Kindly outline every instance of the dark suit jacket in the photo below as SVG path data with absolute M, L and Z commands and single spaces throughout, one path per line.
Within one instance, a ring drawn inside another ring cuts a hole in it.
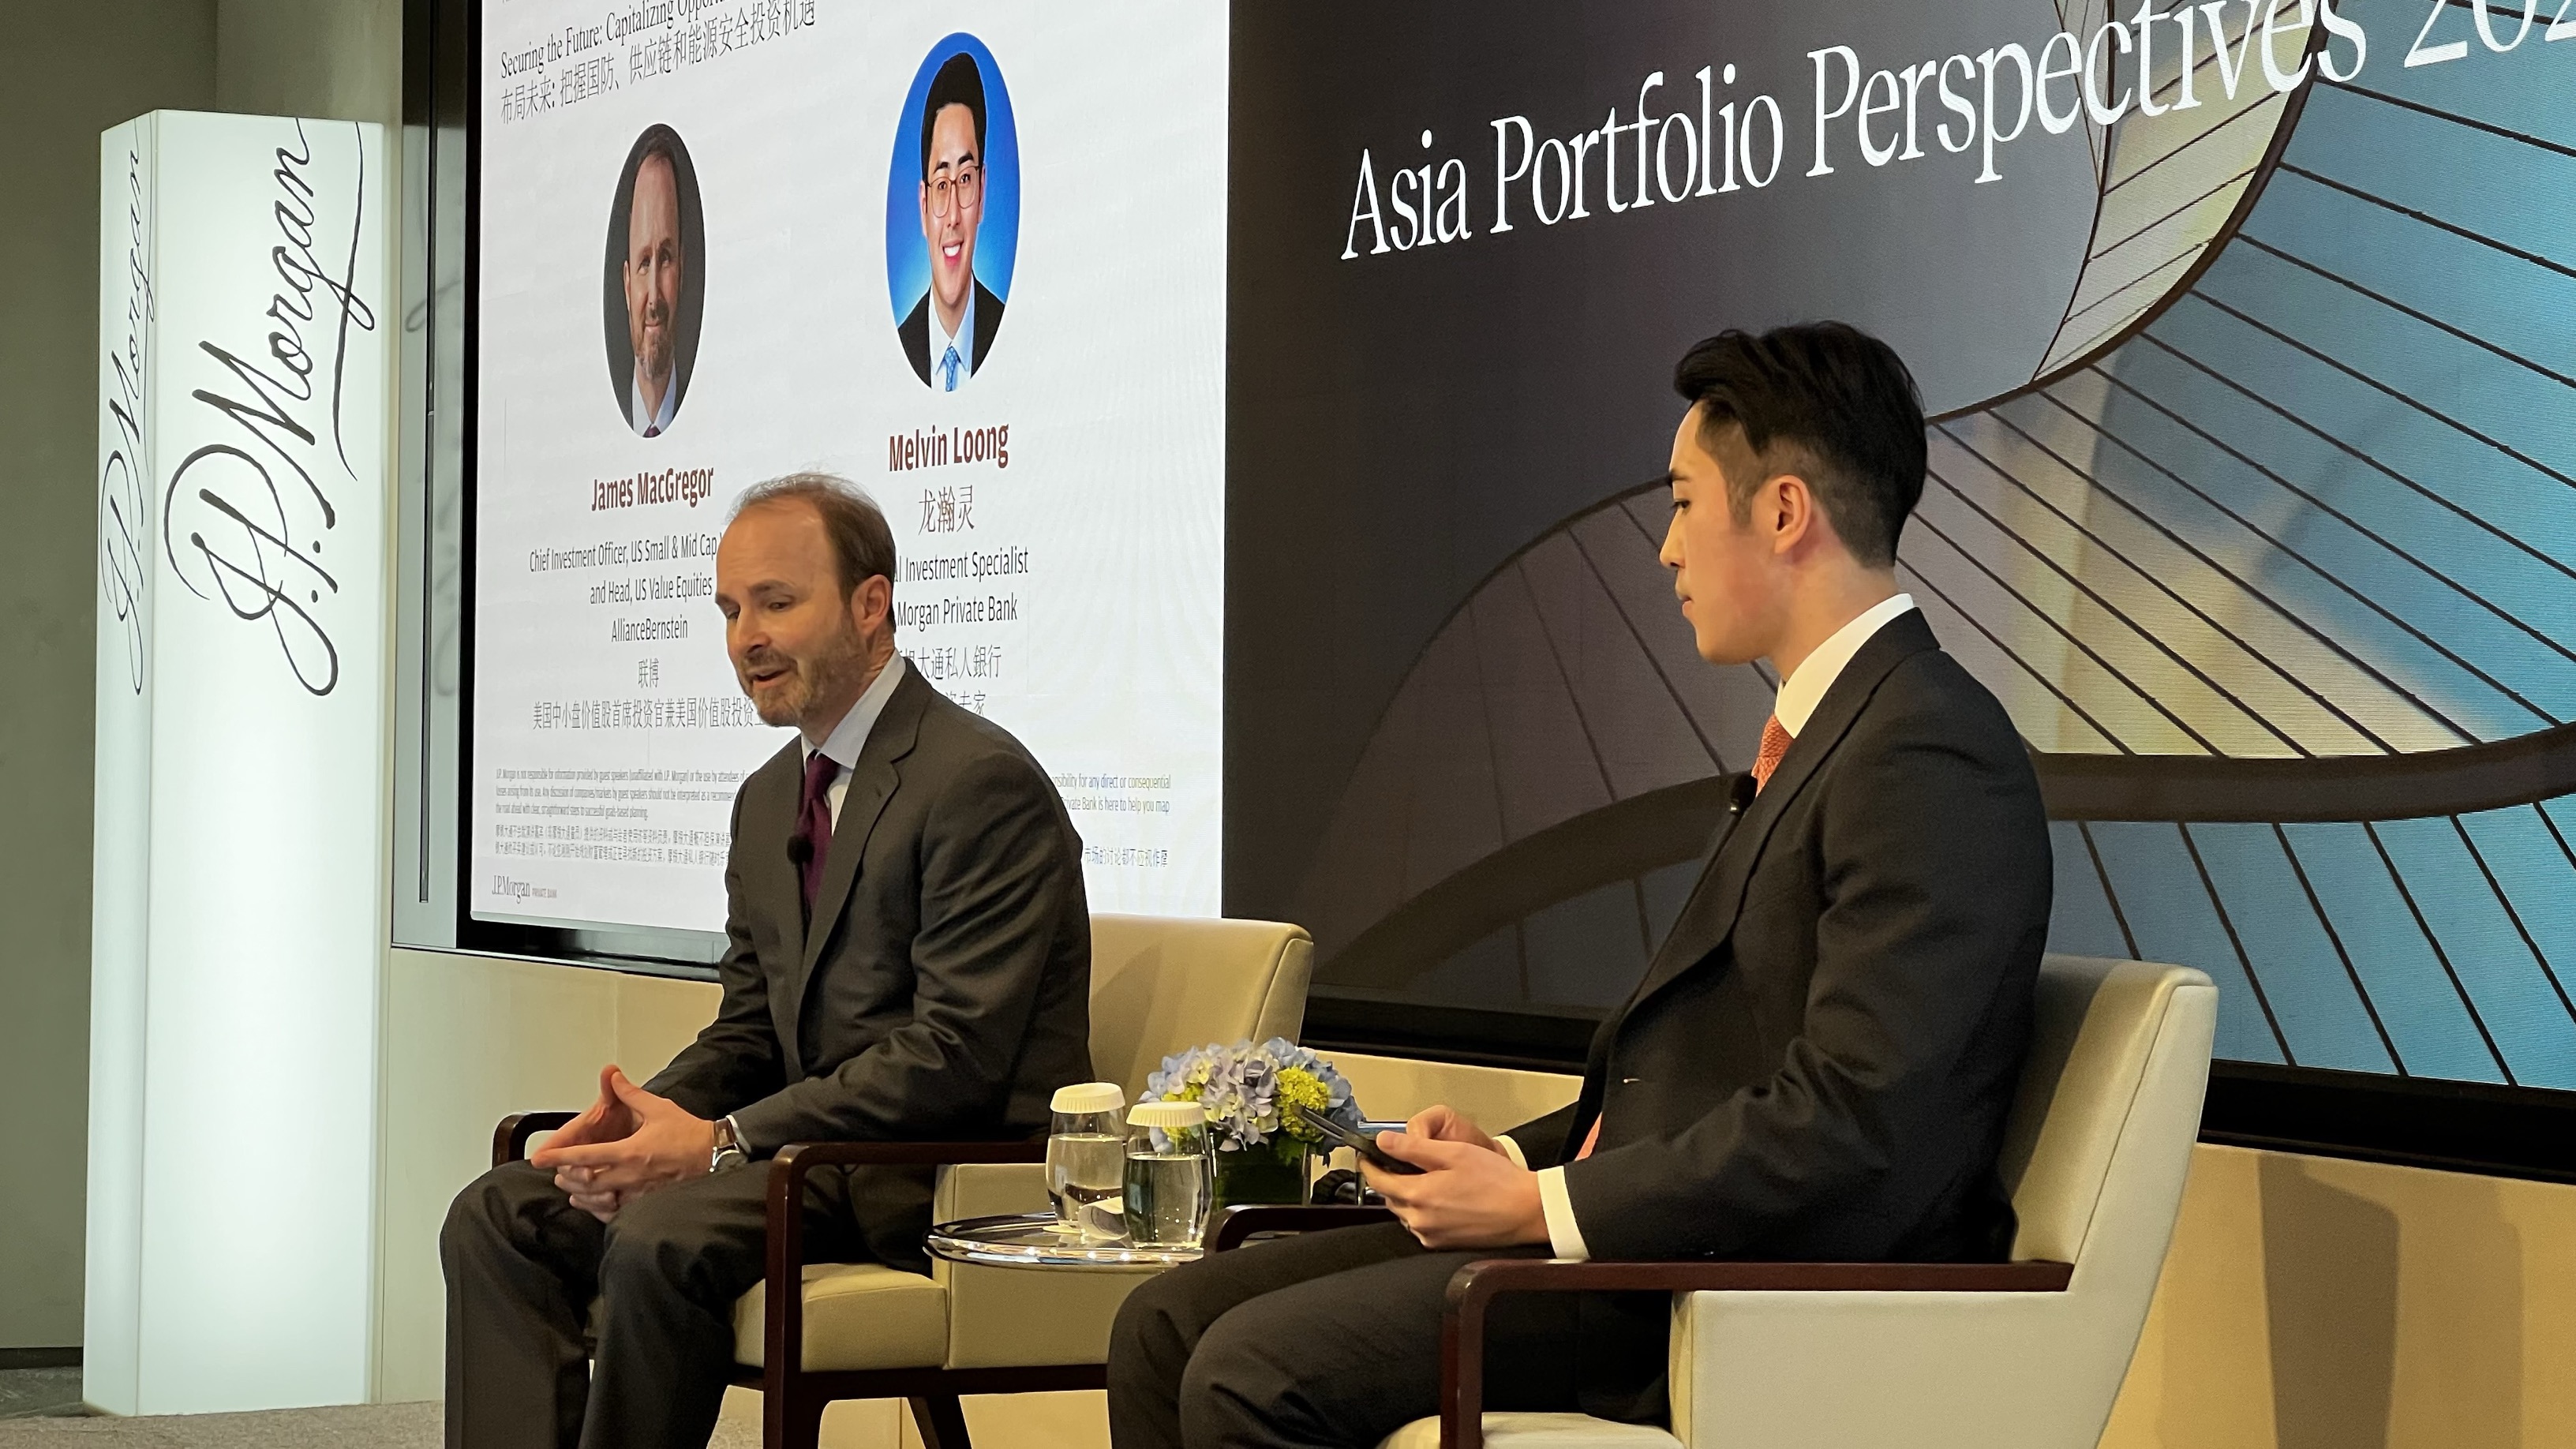
M 1596 1033 L 1578 1102 L 1511 1133 L 1535 1167 L 1565 1164 L 1567 1193 L 1588 1249 L 1597 1259 L 1992 1260 L 2006 1256 L 2016 1223 L 1994 1163 L 2026 1050 L 2052 895 L 2051 855 L 2041 796 L 2026 753 L 2003 707 L 1938 646 L 1919 612 L 1892 619 L 1848 663 L 1757 798 L 1744 785 L 1695 888 L 1629 1002 Z M 1585 1303 L 1586 1407 L 1630 1419 L 1661 1411 L 1665 1298 Z M 1597 1115 L 1603 1132 L 1592 1157 L 1573 1160 Z
M 727 878 L 729 947 L 720 969 L 723 993 L 717 1017 L 649 1086 L 700 1116 L 734 1115 L 748 1150 L 761 1157 L 792 1141 L 1019 1139 L 1045 1131 L 1053 1089 L 1092 1078 L 1088 1054 L 1089 926 L 1078 838 L 1050 778 L 1011 734 L 950 701 L 907 667 L 853 767 L 808 929 L 788 845 L 800 799 L 803 759 L 794 740 L 742 784 L 735 803 Z M 918 1262 L 930 1211 L 928 1170 L 866 1169 L 854 1176 L 851 1196 L 863 1235 L 880 1260 Z
M 973 278 L 974 326 L 968 376 L 978 372 L 988 356 L 1002 319 L 1005 304 L 985 287 L 979 278 Z M 925 384 L 935 386 L 929 349 L 929 296 L 928 291 L 899 328 L 899 336 L 917 374 Z

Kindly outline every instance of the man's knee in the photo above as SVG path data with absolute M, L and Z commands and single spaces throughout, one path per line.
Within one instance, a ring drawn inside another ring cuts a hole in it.
M 606 1225 L 600 1274 L 603 1292 L 619 1287 L 677 1288 L 693 1297 L 732 1299 L 742 1290 L 713 1282 L 710 1259 L 715 1246 L 707 1223 L 682 1194 L 649 1191 L 626 1201 Z
M 1113 1373 L 1129 1367 L 1159 1366 L 1188 1354 L 1190 1333 L 1182 1326 L 1186 1298 L 1186 1274 L 1176 1272 L 1162 1274 L 1139 1285 L 1123 1302 L 1113 1323 L 1109 1361 Z
M 462 1256 L 509 1242 L 511 1221 L 520 1197 L 510 1164 L 491 1169 L 465 1186 L 454 1196 L 439 1235 L 441 1259 L 452 1270 Z
M 1294 1367 L 1281 1355 L 1274 1328 L 1257 1310 L 1228 1313 L 1207 1326 L 1190 1352 L 1180 1379 L 1178 1396 L 1185 1442 L 1234 1442 L 1233 1430 L 1267 1423 L 1278 1416 L 1305 1417 Z

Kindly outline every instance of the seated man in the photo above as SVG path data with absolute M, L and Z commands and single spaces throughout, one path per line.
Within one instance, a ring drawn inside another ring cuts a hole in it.
M 1675 383 L 1689 406 L 1671 445 L 1672 519 L 1662 553 L 1702 658 L 1719 665 L 1768 658 L 1782 683 L 1757 755 L 1698 883 L 1628 1002 L 1597 1032 L 1576 1104 L 1496 1139 L 1444 1106 L 1379 1139 L 1388 1153 L 1427 1169 L 1417 1177 L 1368 1172 L 1401 1223 L 1323 1232 L 1208 1258 L 1148 1283 L 1124 1303 L 1108 1360 L 1113 1439 L 1119 1447 L 1369 1446 L 1408 1421 L 1436 1413 L 1444 1285 L 1476 1257 L 1946 1261 L 2001 1258 L 2015 1223 L 1994 1165 L 2027 1043 L 2053 879 L 2037 780 L 2006 711 L 1937 642 L 1894 578 L 1896 542 L 1925 478 L 1924 423 L 1912 378 L 1891 349 L 1847 326 L 1820 324 L 1710 338 L 1684 356 Z M 1488 1319 L 1488 1407 L 1662 1419 L 1669 1295 L 1506 1296 Z
M 451 1446 L 701 1446 L 710 1438 L 734 1356 L 733 1303 L 763 1276 L 765 1171 L 737 1169 L 794 1141 L 1014 1139 L 1044 1131 L 1054 1087 L 1088 1079 L 1089 923 L 1076 833 L 1049 777 L 1009 733 L 946 699 L 895 655 L 890 595 L 895 559 L 890 531 L 876 508 L 838 479 L 796 474 L 749 490 L 716 552 L 716 597 L 736 674 L 763 720 L 800 733 L 740 786 L 734 808 L 722 998 L 715 1020 L 645 1087 L 606 1067 L 598 1100 L 527 1162 L 495 1168 L 458 1194 L 440 1239 L 448 1291 L 446 1442 Z M 817 1172 L 805 1205 L 814 1255 L 922 1270 L 932 1187 L 928 1168 Z M 584 1330 L 594 1297 L 600 1304 L 594 1369 Z

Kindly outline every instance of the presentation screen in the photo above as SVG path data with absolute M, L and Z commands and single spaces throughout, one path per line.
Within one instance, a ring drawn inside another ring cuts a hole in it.
M 2576 24 L 2556 6 L 2257 1 L 2136 7 L 2015 1 L 1565 4 L 1496 0 L 1471 12 L 1419 5 L 1237 8 L 1231 285 L 1228 909 L 1305 924 L 1317 940 L 1310 1030 L 1472 1016 L 1494 1042 L 1541 1018 L 1579 1061 L 1591 1021 L 1622 1007 L 1686 901 L 1779 688 L 1766 666 L 1702 662 L 1662 564 L 1678 357 L 1714 332 L 1838 317 L 1888 340 L 1910 363 L 1930 418 L 1928 471 L 1895 571 L 1942 646 L 2004 702 L 2031 751 L 2054 824 L 2054 950 L 2198 966 L 2221 987 L 2217 1053 L 2233 1062 L 2526 1087 L 2576 1086 L 2576 426 L 2576 249 L 2562 220 L 2576 167 Z
M 1223 608 L 1227 9 L 1203 4 L 943 6 L 822 0 L 602 5 L 586 0 L 492 0 L 480 9 L 477 84 L 467 911 L 476 920 L 578 928 L 721 931 L 732 802 L 740 781 L 793 737 L 758 720 L 728 663 L 714 557 L 734 500 L 753 483 L 808 470 L 851 479 L 883 508 L 897 544 L 896 647 L 931 685 L 1016 733 L 1054 777 L 1081 834 L 1093 908 L 1211 915 L 1218 909 Z

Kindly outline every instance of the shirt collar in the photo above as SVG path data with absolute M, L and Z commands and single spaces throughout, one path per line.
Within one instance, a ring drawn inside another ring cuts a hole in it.
M 822 744 L 821 751 L 846 772 L 852 770 L 873 728 L 904 673 L 905 658 L 899 653 L 893 656 Z M 802 758 L 809 759 L 815 748 L 799 732 L 798 738 Z
M 1813 713 L 1855 654 L 1888 623 L 1917 607 L 1908 593 L 1897 593 L 1851 620 L 1810 653 L 1781 685 L 1776 696 L 1774 715 L 1793 738 L 1802 733 Z
M 677 370 L 675 366 L 669 385 L 664 388 L 655 415 L 644 425 L 658 432 L 667 430 L 675 414 Z M 630 385 L 633 404 L 639 408 L 646 393 L 644 377 L 639 359 Z
M 961 375 L 971 373 L 975 365 L 972 342 L 975 330 L 975 288 L 970 275 L 970 285 L 957 333 L 953 336 L 945 332 L 940 324 L 935 299 L 925 304 L 929 335 L 929 359 L 935 374 L 947 348 L 954 345 L 961 360 Z

